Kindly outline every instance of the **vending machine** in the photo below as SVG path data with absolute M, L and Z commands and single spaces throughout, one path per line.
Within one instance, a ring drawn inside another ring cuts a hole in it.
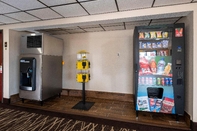
M 139 111 L 166 113 L 179 115 L 183 115 L 184 111 L 184 86 L 185 74 L 184 69 L 185 65 L 184 60 L 184 54 L 185 50 L 184 45 L 185 38 L 184 37 L 184 26 L 183 22 L 178 24 L 166 25 L 144 26 L 135 27 L 134 34 L 134 94 L 136 114 L 137 116 Z

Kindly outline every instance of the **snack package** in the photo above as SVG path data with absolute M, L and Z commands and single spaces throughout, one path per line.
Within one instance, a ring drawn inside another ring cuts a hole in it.
M 151 43 L 152 42 L 147 42 L 147 48 L 151 49 L 152 48 Z
M 150 111 L 149 107 L 148 98 L 147 96 L 140 96 L 142 97 L 137 97 L 137 106 L 138 110 L 143 111 Z
M 163 32 L 162 35 L 163 38 L 168 38 L 168 32 Z
M 157 31 L 156 34 L 157 34 L 157 38 L 162 38 L 162 32 L 161 31 Z
M 169 97 L 164 97 L 161 108 L 160 112 L 165 113 L 172 113 L 172 110 L 174 106 L 174 99 L 168 98 Z
M 175 31 L 175 37 L 182 37 L 183 35 L 183 28 L 176 28 Z
M 144 41 L 144 44 L 143 42 L 141 48 L 144 49 L 148 48 L 147 47 L 147 45 Z
M 157 48 L 162 48 L 162 46 L 161 42 L 157 42 Z
M 150 110 L 150 111 L 155 112 L 156 112 L 155 108 L 155 104 L 156 100 L 153 98 L 149 98 Z
M 149 39 L 150 37 L 150 36 L 149 32 L 145 32 L 144 35 L 145 33 L 145 39 Z
M 152 44 L 152 48 L 157 48 L 157 45 L 154 41 Z
M 142 49 L 142 42 L 139 42 L 139 49 Z
M 156 112 L 159 112 L 161 110 L 162 100 L 163 99 L 157 99 L 155 103 L 155 108 Z
M 156 32 L 151 32 L 150 31 L 151 39 L 155 39 L 156 37 Z
M 168 47 L 169 43 L 168 45 L 169 41 L 167 40 L 163 40 L 162 43 L 162 47 L 164 48 L 168 48 Z
M 144 39 L 144 34 L 145 33 L 141 32 L 139 34 L 139 39 Z
M 149 51 L 151 52 L 147 52 L 147 56 L 156 56 L 156 51 Z

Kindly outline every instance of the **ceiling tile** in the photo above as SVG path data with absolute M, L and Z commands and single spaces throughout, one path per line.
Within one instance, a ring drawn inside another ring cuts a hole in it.
M 81 28 L 100 28 L 100 25 L 83 25 L 81 26 L 79 27 Z
M 99 14 L 103 13 L 116 12 L 117 10 L 116 3 L 115 5 L 115 0 L 95 0 L 97 1 L 84 2 L 80 4 L 91 14 Z
M 124 25 L 123 22 L 119 22 L 121 23 L 111 23 L 101 24 L 102 27 L 111 26 L 123 26 Z
M 105 26 L 107 27 L 103 27 L 106 31 L 119 30 L 124 30 L 125 29 L 124 26 Z
M 80 29 L 80 28 L 76 26 L 74 27 L 62 27 L 61 30 L 75 30 Z
M 15 20 L 11 18 L 1 15 L 0 16 L 0 22 L 3 23 L 7 24 L 16 23 L 21 22 L 16 20 Z
M 61 6 L 53 7 L 51 8 L 65 17 L 70 17 L 81 16 L 88 15 L 88 13 L 78 4 L 69 4 L 71 5 L 67 5 Z
M 60 5 L 65 4 L 75 3 L 78 1 L 74 0 L 39 0 L 48 6 Z
M 125 25 L 148 25 L 150 22 L 150 20 L 145 20 L 143 21 L 135 21 L 125 22 Z
M 151 22 L 150 25 L 161 25 L 170 24 L 174 24 L 174 22 L 172 21 L 165 21 L 161 22 Z
M 155 0 L 155 2 L 153 6 L 155 7 L 156 6 L 163 6 L 170 5 L 177 4 L 190 3 L 192 1 L 190 0 Z
M 70 34 L 68 32 L 64 31 L 50 31 L 49 34 L 53 35 L 66 34 Z
M 197 2 L 197 0 L 193 0 L 193 2 Z
M 41 20 L 39 19 L 24 12 L 19 12 L 17 13 L 6 14 L 6 16 L 13 17 L 11 18 L 17 19 L 21 21 L 27 22 L 28 21 L 32 21 Z
M 126 22 L 125 25 L 126 29 L 134 29 L 136 25 L 137 26 L 148 26 L 150 22 L 150 20 L 145 20 L 147 21 L 138 21 Z
M 154 19 L 150 22 L 153 23 L 155 23 L 158 22 L 156 23 L 161 22 L 159 23 L 166 22 L 172 22 L 173 23 L 177 21 L 180 17 L 176 17 L 178 18 L 172 18 L 158 19 Z
M 41 9 L 28 11 L 27 12 L 41 19 L 45 19 L 43 20 L 50 19 L 59 18 L 63 17 L 61 16 L 55 12 L 48 8 L 43 8 L 45 9 Z
M 83 29 L 87 32 L 95 32 L 104 31 L 103 28 L 99 27 L 95 28 L 89 28 Z
M 19 9 L 24 10 L 34 9 L 37 8 L 41 8 L 46 7 L 38 1 L 36 0 L 0 0 L 2 1 Z
M 19 10 L 8 5 L 1 2 L 0 3 L 0 14 L 3 14 L 13 12 L 19 11 Z
M 65 31 L 72 34 L 75 33 L 85 33 L 85 31 L 81 29 L 76 29 L 72 30 L 67 30 Z
M 151 7 L 153 3 L 153 0 L 117 0 L 118 6 L 120 11 L 127 10 L 138 9 Z

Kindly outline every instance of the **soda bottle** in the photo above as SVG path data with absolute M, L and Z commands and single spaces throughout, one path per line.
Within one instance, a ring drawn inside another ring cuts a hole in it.
M 157 85 L 161 85 L 161 80 L 158 76 L 157 81 Z
M 163 87 L 165 85 L 165 81 L 164 78 L 161 78 L 161 83 Z
M 164 74 L 166 75 L 170 75 L 169 74 L 171 70 L 171 65 L 173 64 L 169 63 L 168 63 L 165 68 L 164 70 Z
M 153 85 L 156 85 L 156 78 L 154 76 L 152 80 L 153 81 Z
M 162 75 L 164 73 L 164 69 L 166 62 L 165 63 L 164 58 L 162 58 L 158 61 L 157 68 L 157 74 Z
M 153 83 L 152 77 L 149 77 L 149 85 L 152 85 Z

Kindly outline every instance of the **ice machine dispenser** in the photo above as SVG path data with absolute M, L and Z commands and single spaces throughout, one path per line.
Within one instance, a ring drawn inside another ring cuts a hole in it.
M 29 58 L 25 57 L 27 58 L 21 58 L 20 61 L 20 88 L 21 90 L 34 91 L 36 90 L 36 59 L 34 58 Z

